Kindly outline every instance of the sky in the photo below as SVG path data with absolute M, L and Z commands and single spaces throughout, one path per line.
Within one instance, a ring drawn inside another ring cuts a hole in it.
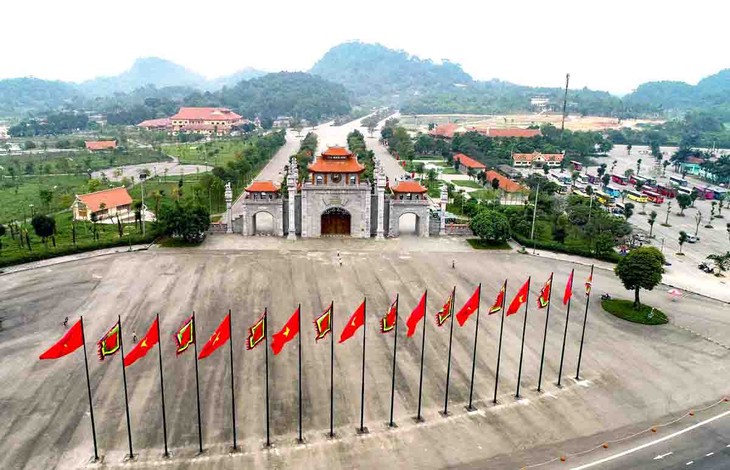
M 0 14 L 4 19 L 0 32 L 0 78 L 27 76 L 72 81 L 117 74 L 129 68 L 137 57 L 157 56 L 175 62 L 212 79 L 248 67 L 272 71 L 308 70 L 329 48 L 346 41 L 375 42 L 435 61 L 446 59 L 461 64 L 464 70 L 480 81 L 495 78 L 525 85 L 563 87 L 566 72 L 571 74 L 571 88 L 587 87 L 619 94 L 627 93 L 643 82 L 657 80 L 681 80 L 692 84 L 730 65 L 730 39 L 726 22 L 730 14 L 730 2 L 720 0 L 683 2 L 675 0 L 549 1 L 491 1 L 373 0 L 357 2 L 345 0 L 270 1 L 220 0 L 216 2 L 153 0 L 35 0 L 31 2 L 9 0 L 0 6 Z

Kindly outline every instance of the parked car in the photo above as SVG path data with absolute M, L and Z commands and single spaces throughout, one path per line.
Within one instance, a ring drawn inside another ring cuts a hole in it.
M 697 237 L 693 235 L 688 235 L 687 240 L 687 242 L 692 243 L 696 243 L 700 241 L 699 237 Z

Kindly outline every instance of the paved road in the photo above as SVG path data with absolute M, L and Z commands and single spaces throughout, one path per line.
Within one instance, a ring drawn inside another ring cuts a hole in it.
M 102 173 L 111 181 L 120 181 L 124 177 L 130 178 L 133 177 L 136 183 L 139 182 L 139 172 L 146 169 L 151 178 L 157 177 L 160 178 L 164 177 L 173 179 L 183 175 L 202 173 L 212 170 L 213 166 L 185 164 L 180 164 L 177 157 L 169 156 L 170 161 L 121 166 L 99 170 L 92 173 L 92 178 L 100 178 Z M 122 170 L 120 174 L 116 175 L 114 171 L 118 169 Z

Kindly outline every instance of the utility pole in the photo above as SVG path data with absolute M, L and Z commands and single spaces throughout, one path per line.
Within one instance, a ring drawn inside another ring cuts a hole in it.
M 145 237 L 145 215 L 144 190 L 144 183 L 147 177 L 147 172 L 143 172 L 139 175 L 141 182 L 141 192 L 142 198 L 141 217 L 142 233 Z
M 531 232 L 531 238 L 533 242 L 533 254 L 535 254 L 536 248 L 535 234 L 535 230 L 536 214 L 540 182 L 539 184 L 539 180 L 536 188 L 535 203 L 533 211 L 532 225 Z
M 568 90 L 570 74 L 568 72 L 566 75 L 566 80 L 564 96 L 562 115 L 561 126 L 561 141 L 563 134 L 566 115 Z

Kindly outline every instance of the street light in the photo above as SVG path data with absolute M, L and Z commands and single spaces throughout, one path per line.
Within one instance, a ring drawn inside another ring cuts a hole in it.
M 145 209 L 146 209 L 144 201 L 144 183 L 147 177 L 147 173 L 143 170 L 139 175 L 141 183 L 141 190 L 142 200 L 141 215 L 142 233 L 144 237 L 146 233 L 145 220 Z M 131 241 L 130 243 L 130 252 L 131 250 Z

